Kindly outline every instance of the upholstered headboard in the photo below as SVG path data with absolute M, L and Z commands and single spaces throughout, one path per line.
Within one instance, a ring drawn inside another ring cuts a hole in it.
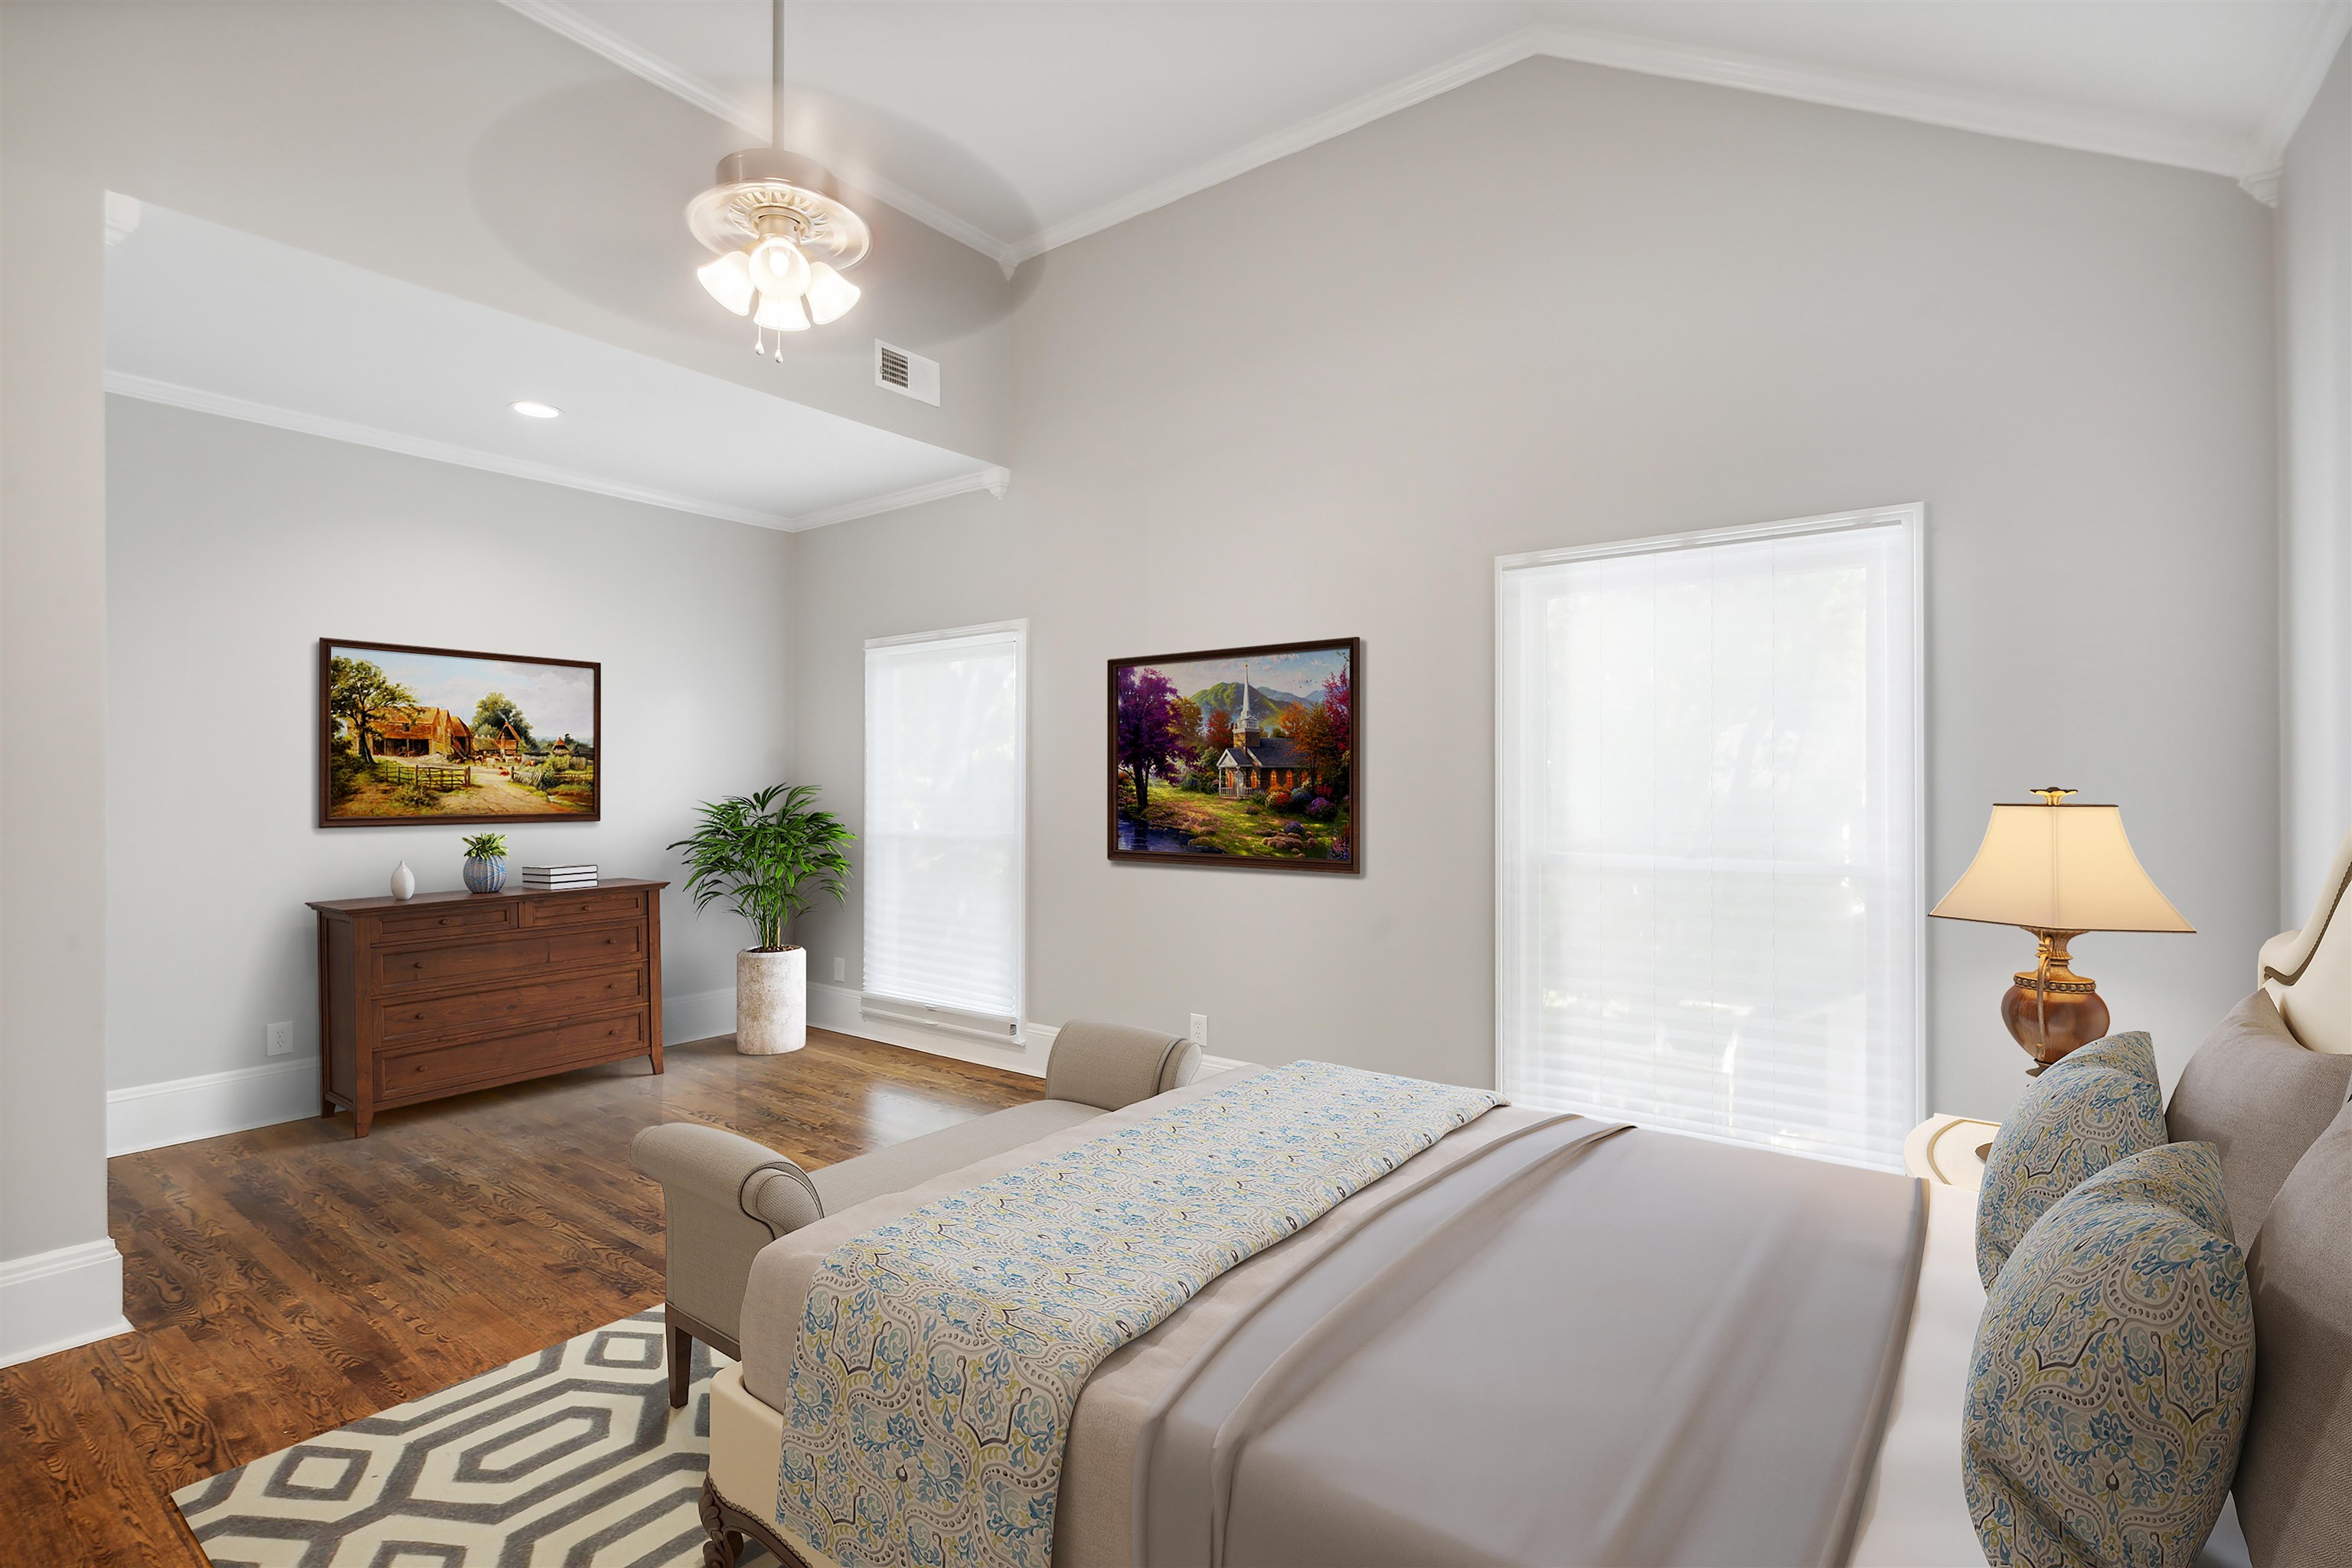
M 2290 1030 L 2308 1049 L 2333 1054 L 2352 1054 L 2352 899 L 2347 899 L 2347 887 L 2352 887 L 2352 835 L 2347 836 L 2323 881 L 2318 901 L 2308 921 L 2300 929 L 2281 933 L 2263 944 L 2258 955 L 2259 984 L 2268 992 Z

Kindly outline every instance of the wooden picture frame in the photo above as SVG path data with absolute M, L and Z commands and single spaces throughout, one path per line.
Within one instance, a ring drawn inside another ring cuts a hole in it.
M 1116 861 L 1345 874 L 1362 872 L 1361 639 L 1349 637 L 1108 660 L 1107 856 Z
M 600 821 L 603 778 L 600 662 L 323 637 L 318 653 L 317 826 L 330 828 L 428 824 L 502 826 Z

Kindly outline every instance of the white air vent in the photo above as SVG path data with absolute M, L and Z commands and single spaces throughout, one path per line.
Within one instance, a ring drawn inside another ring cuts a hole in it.
M 940 401 L 940 363 L 876 339 L 875 343 L 875 384 L 939 407 Z

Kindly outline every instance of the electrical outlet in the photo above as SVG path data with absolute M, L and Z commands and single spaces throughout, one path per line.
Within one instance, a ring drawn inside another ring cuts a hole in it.
M 835 955 L 831 961 L 833 981 L 836 984 L 845 983 L 845 958 Z
M 266 1027 L 266 1049 L 268 1056 L 280 1056 L 290 1054 L 293 1048 L 292 1022 L 273 1022 Z
M 1206 1014 L 1190 1014 L 1189 1037 L 1192 1043 L 1205 1053 L 1208 1044 L 1208 1021 Z

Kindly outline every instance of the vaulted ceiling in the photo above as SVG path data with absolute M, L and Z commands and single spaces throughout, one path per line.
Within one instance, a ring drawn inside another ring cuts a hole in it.
M 1542 53 L 2228 174 L 2260 193 L 2352 18 L 2344 0 L 794 0 L 789 10 L 787 140 L 866 190 L 1010 266 L 1531 55 Z M 506 0 L 514 8 L 765 140 L 770 6 L 761 0 Z

